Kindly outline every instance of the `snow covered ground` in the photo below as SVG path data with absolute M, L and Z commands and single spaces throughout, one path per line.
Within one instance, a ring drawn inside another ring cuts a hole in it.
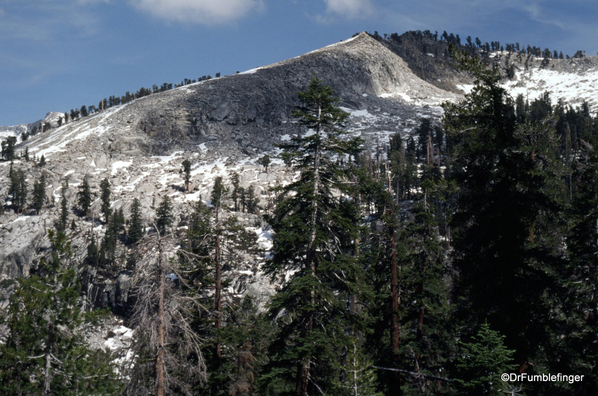
M 507 82 L 503 85 L 510 93 L 514 99 L 520 94 L 531 101 L 539 97 L 545 92 L 549 92 L 553 104 L 555 104 L 560 100 L 573 106 L 579 106 L 585 100 L 590 106 L 591 112 L 596 113 L 598 102 L 598 67 L 593 67 L 585 70 L 580 68 L 579 72 L 570 72 L 535 68 L 528 70 L 518 71 L 516 74 L 516 80 Z

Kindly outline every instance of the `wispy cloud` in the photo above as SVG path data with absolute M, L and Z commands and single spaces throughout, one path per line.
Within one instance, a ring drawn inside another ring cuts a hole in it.
M 147 12 L 155 17 L 165 20 L 200 24 L 207 25 L 216 25 L 228 23 L 242 18 L 252 11 L 265 8 L 262 0 L 130 0 L 130 4 L 140 10 Z
M 0 40 L 23 39 L 29 41 L 46 42 L 60 38 L 66 35 L 70 37 L 89 37 L 101 32 L 100 20 L 97 14 L 89 8 L 93 4 L 109 2 L 106 0 L 44 0 L 36 1 L 24 0 L 17 2 L 10 0 L 4 0 L 5 5 L 0 10 L 0 17 L 2 17 L 2 24 L 0 24 Z
M 323 0 L 326 4 L 326 9 L 324 14 L 315 16 L 317 21 L 323 23 L 327 23 L 335 20 L 339 18 L 346 19 L 355 19 L 373 16 L 375 9 L 370 0 Z

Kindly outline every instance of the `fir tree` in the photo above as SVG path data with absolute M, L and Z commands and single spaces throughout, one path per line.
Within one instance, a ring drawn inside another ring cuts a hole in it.
M 136 243 L 142 239 L 144 232 L 141 213 L 141 206 L 139 201 L 136 197 L 131 205 L 130 224 L 129 222 L 128 238 L 131 243 Z
M 46 184 L 45 175 L 43 172 L 38 181 L 35 182 L 33 188 L 33 199 L 32 206 L 36 211 L 39 215 L 46 199 Z
M 18 279 L 9 303 L 0 316 L 0 324 L 7 327 L 7 336 L 0 345 L 0 393 L 7 396 L 28 394 L 51 395 L 116 395 L 120 393 L 119 384 L 116 380 L 116 373 L 110 365 L 111 356 L 108 352 L 91 350 L 83 335 L 85 329 L 94 323 L 98 315 L 94 313 L 85 313 L 80 307 L 80 288 L 75 270 L 69 266 L 71 250 L 64 234 L 50 231 L 49 237 L 53 244 L 52 258 L 48 261 L 43 258 L 36 273 L 28 279 Z
M 21 169 L 16 170 L 12 170 L 12 164 L 9 172 L 10 182 L 9 193 L 12 194 L 12 204 L 16 212 L 22 212 L 26 205 L 27 201 L 28 190 L 25 171 Z
M 138 250 L 142 253 L 140 265 L 146 270 L 134 281 L 139 285 L 132 321 L 136 328 L 132 349 L 136 358 L 131 362 L 127 375 L 128 380 L 126 394 L 133 396 L 144 396 L 153 395 L 160 396 L 179 394 L 190 396 L 195 394 L 192 385 L 201 384 L 207 376 L 201 346 L 201 340 L 191 327 L 192 313 L 203 309 L 195 297 L 188 293 L 189 285 L 186 281 L 183 272 L 179 270 L 177 260 L 168 260 L 167 253 L 174 251 L 178 242 L 170 235 L 164 237 L 160 234 L 155 234 L 154 238 L 145 240 Z
M 56 228 L 58 232 L 63 232 L 66 230 L 68 218 L 69 211 L 68 210 L 68 202 L 66 196 L 67 187 L 66 183 L 63 183 L 61 191 L 61 202 L 60 217 Z
M 100 188 L 100 198 L 102 202 L 100 210 L 104 215 L 105 221 L 108 222 L 111 212 L 110 196 L 111 194 L 110 184 L 107 178 L 105 178 L 101 181 Z
M 166 228 L 171 226 L 173 222 L 173 218 L 171 200 L 166 194 L 162 199 L 156 211 L 156 223 L 157 229 L 161 235 L 166 235 Z
M 8 136 L 6 140 L 3 140 L 1 144 L 2 153 L 2 158 L 7 161 L 12 161 L 15 159 L 15 155 L 16 137 L 12 136 Z
M 87 252 L 86 262 L 91 265 L 97 267 L 99 263 L 99 251 L 93 232 L 92 232 L 90 244 L 88 245 Z
M 218 213 L 218 223 L 215 208 L 211 211 L 202 202 L 198 201 L 192 212 L 186 237 L 181 243 L 182 248 L 179 252 L 179 263 L 189 282 L 196 286 L 189 292 L 197 295 L 198 301 L 209 311 L 197 317 L 196 328 L 200 336 L 205 340 L 204 357 L 208 371 L 208 380 L 204 392 L 214 395 L 225 395 L 230 387 L 234 372 L 235 360 L 239 357 L 231 351 L 235 349 L 246 347 L 247 338 L 243 339 L 238 333 L 243 330 L 238 329 L 239 321 L 234 312 L 235 308 L 232 296 L 225 294 L 230 282 L 225 273 L 226 268 L 233 268 L 246 254 L 255 254 L 256 238 L 255 233 L 246 230 L 234 215 L 222 220 L 222 213 Z M 246 380 L 248 375 L 247 368 L 237 368 L 243 372 L 241 376 Z M 247 350 L 241 354 L 247 357 L 251 352 Z M 215 192 L 222 191 L 217 182 Z M 218 197 L 213 197 L 212 202 L 219 202 Z M 240 378 L 237 387 L 245 381 Z M 215 293 L 207 293 L 208 289 Z
M 566 310 L 569 314 L 567 319 L 568 325 L 561 337 L 557 336 L 551 352 L 551 360 L 559 364 L 553 370 L 565 370 L 566 366 L 573 372 L 587 375 L 580 386 L 585 394 L 592 394 L 598 390 L 598 282 L 598 170 L 598 151 L 595 146 L 587 155 L 587 160 L 575 165 L 579 177 L 576 183 L 579 187 L 579 191 L 571 207 L 570 216 L 573 221 L 573 226 L 567 239 L 567 247 L 569 255 L 569 263 L 567 272 L 568 284 L 568 294 Z
M 504 395 L 507 383 L 500 378 L 501 374 L 513 371 L 515 367 L 512 363 L 514 351 L 508 349 L 504 344 L 504 336 L 490 328 L 489 324 L 485 322 L 481 326 L 477 334 L 468 343 L 461 343 L 461 351 L 457 360 L 457 367 L 459 378 L 457 381 L 462 390 L 468 394 L 477 395 Z
M 42 154 L 39 161 L 38 166 L 41 167 L 45 166 L 46 163 L 45 156 Z
M 490 326 L 505 335 L 507 347 L 515 350 L 515 357 L 522 371 L 526 370 L 527 360 L 549 348 L 551 335 L 558 325 L 554 318 L 560 304 L 558 300 L 563 285 L 558 268 L 562 266 L 558 249 L 563 244 L 562 227 L 558 216 L 562 195 L 560 161 L 554 158 L 556 143 L 553 119 L 517 124 L 513 104 L 499 84 L 500 76 L 492 70 L 486 69 L 477 58 L 469 58 L 460 52 L 453 52 L 457 63 L 474 74 L 477 80 L 476 86 L 462 104 L 445 106 L 444 125 L 455 144 L 455 154 L 452 160 L 454 177 L 459 187 L 459 209 L 453 219 L 453 225 L 459 229 L 454 244 L 454 263 L 460 272 L 456 284 L 458 294 L 468 299 L 468 304 L 463 306 L 463 315 L 480 324 L 487 319 Z
M 245 192 L 244 206 L 246 206 L 248 212 L 250 213 L 257 214 L 259 209 L 259 199 L 255 194 L 255 190 L 253 185 L 252 185 L 248 187 L 248 188 Z
M 182 168 L 180 172 L 180 173 L 184 175 L 185 187 L 185 188 L 188 193 L 190 188 L 191 172 L 191 162 L 187 159 L 185 159 L 182 163 Z
M 92 196 L 89 184 L 85 176 L 82 183 L 79 187 L 79 191 L 77 192 L 78 200 L 78 204 L 80 209 L 85 216 L 87 216 L 91 205 L 92 200 Z
M 233 187 L 231 193 L 231 198 L 233 201 L 234 206 L 234 210 L 235 212 L 239 210 L 240 190 L 240 180 L 239 175 L 237 172 L 233 172 L 231 176 L 231 183 Z
M 271 162 L 270 156 L 266 154 L 265 153 L 258 161 L 258 163 L 263 166 L 266 173 L 268 173 L 268 168 Z
M 285 152 L 293 153 L 295 169 L 301 171 L 300 179 L 280 189 L 281 197 L 271 221 L 275 234 L 272 260 L 268 261 L 266 268 L 269 274 L 280 275 L 291 270 L 293 274 L 272 299 L 270 311 L 273 318 L 285 311 L 280 323 L 280 329 L 272 346 L 272 362 L 269 376 L 272 386 L 283 381 L 281 392 L 290 392 L 293 383 L 297 396 L 332 391 L 338 375 L 338 354 L 349 345 L 345 334 L 350 317 L 341 298 L 346 292 L 358 293 L 356 284 L 360 273 L 354 259 L 342 250 L 340 235 L 355 233 L 356 225 L 347 219 L 343 206 L 346 202 L 338 200 L 339 192 L 345 188 L 343 175 L 331 155 L 348 155 L 361 145 L 361 139 L 342 140 L 342 127 L 348 115 L 337 108 L 338 100 L 332 96 L 332 90 L 314 77 L 308 89 L 297 94 L 303 104 L 294 114 L 303 126 L 316 132 L 312 135 L 294 138 L 291 143 L 279 145 Z

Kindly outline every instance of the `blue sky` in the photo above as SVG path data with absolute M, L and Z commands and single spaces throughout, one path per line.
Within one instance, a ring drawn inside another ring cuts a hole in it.
M 203 75 L 230 74 L 294 57 L 351 36 L 356 32 L 402 33 L 408 30 L 448 31 L 462 36 L 478 37 L 483 41 L 517 42 L 559 51 L 571 55 L 580 49 L 596 55 L 598 48 L 598 2 L 591 0 L 550 1 L 546 0 L 423 0 L 419 2 L 379 0 L 0 0 L 0 125 L 12 125 L 36 121 L 50 111 L 64 112 L 83 105 L 97 105 L 102 98 L 165 83 L 176 83 L 186 78 L 195 79 Z

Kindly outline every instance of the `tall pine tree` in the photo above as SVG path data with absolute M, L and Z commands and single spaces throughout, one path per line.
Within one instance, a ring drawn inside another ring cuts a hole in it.
M 313 77 L 307 90 L 298 94 L 302 104 L 293 114 L 306 129 L 311 129 L 314 133 L 296 138 L 280 147 L 292 156 L 294 169 L 301 172 L 299 180 L 279 189 L 280 199 L 271 221 L 274 232 L 273 258 L 267 262 L 266 271 L 274 277 L 292 273 L 271 301 L 270 312 L 273 318 L 279 318 L 280 329 L 273 344 L 269 386 L 273 391 L 300 396 L 333 391 L 340 372 L 338 356 L 352 345 L 346 331 L 352 318 L 344 304 L 348 294 L 358 294 L 356 287 L 359 271 L 355 258 L 342 247 L 346 234 L 355 235 L 357 227 L 342 208 L 351 202 L 340 200 L 340 193 L 346 189 L 345 176 L 333 156 L 345 157 L 358 151 L 362 143 L 360 138 L 344 139 L 342 128 L 348 115 L 337 107 L 338 99 L 333 96 L 331 88 L 323 85 L 321 80 Z

